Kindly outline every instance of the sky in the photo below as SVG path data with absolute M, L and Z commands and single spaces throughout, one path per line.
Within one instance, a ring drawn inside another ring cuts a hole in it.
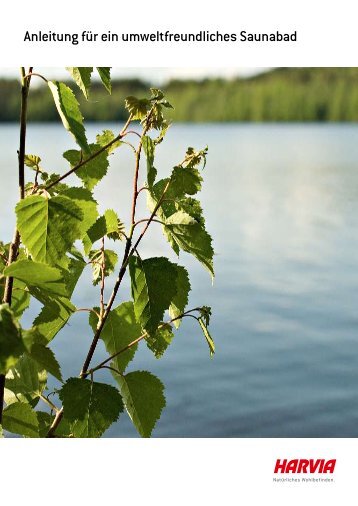
M 154 84 L 162 84 L 173 78 L 184 79 L 192 78 L 193 79 L 201 79 L 207 77 L 217 77 L 232 78 L 238 76 L 244 77 L 254 75 L 270 69 L 269 67 L 213 67 L 209 68 L 193 67 L 189 67 L 185 68 L 181 67 L 139 68 L 120 68 L 112 67 L 112 78 L 140 78 Z M 51 73 L 51 79 L 55 79 L 62 80 L 67 78 L 68 74 L 65 69 L 57 67 L 45 68 L 41 67 L 37 67 L 33 70 L 39 73 L 43 72 L 47 76 Z M 0 67 L 0 78 L 17 78 L 19 74 L 18 68 L 12 67 Z

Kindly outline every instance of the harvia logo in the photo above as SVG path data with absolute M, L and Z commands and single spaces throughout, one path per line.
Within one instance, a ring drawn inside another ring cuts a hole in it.
M 320 473 L 333 473 L 335 469 L 336 459 L 327 460 L 323 459 L 295 459 L 291 460 L 283 459 L 277 459 L 275 466 L 274 473 L 305 473 L 309 474 Z

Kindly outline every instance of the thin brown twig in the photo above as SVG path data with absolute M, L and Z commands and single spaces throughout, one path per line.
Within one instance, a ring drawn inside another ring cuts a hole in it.
M 123 348 L 109 357 L 104 360 L 96 366 L 85 372 L 83 377 L 85 377 L 104 367 L 106 364 L 138 343 L 145 338 L 148 334 L 146 332 L 131 342 Z M 194 311 L 197 311 L 201 308 L 195 308 L 185 312 L 158 326 L 158 330 L 178 320 L 178 319 L 182 319 L 186 317 L 191 317 L 197 320 L 196 316 L 189 314 Z
M 40 168 L 38 163 L 36 167 L 36 168 L 35 178 L 34 185 L 36 189 L 38 185 L 38 176 L 40 172 Z
M 149 218 L 145 218 L 147 219 L 142 219 L 138 221 L 134 224 L 134 228 L 135 227 L 140 224 L 143 223 L 148 222 L 149 220 Z M 156 219 L 152 219 L 153 224 L 154 223 L 157 223 L 163 225 L 165 224 L 161 221 Z
M 18 165 L 19 195 L 21 201 L 25 196 L 25 152 L 26 138 L 27 116 L 27 108 L 29 89 L 31 80 L 31 76 L 26 77 L 25 72 L 25 67 L 20 67 L 21 79 L 21 99 L 20 122 L 20 135 L 18 157 Z M 8 265 L 15 261 L 18 255 L 20 243 L 20 235 L 18 230 L 16 227 L 13 238 L 9 248 Z M 7 277 L 5 283 L 3 302 L 11 305 L 13 285 L 13 277 Z M 2 423 L 2 419 L 4 403 L 5 375 L 0 375 L 0 424 Z
M 98 312 L 93 308 L 77 308 L 75 312 L 92 312 L 99 318 L 100 316 Z
M 137 132 L 133 130 L 130 130 L 126 132 L 125 135 L 125 136 L 130 134 L 134 134 L 138 136 L 140 138 L 141 138 L 141 134 L 140 134 Z
M 36 73 L 35 73 L 31 71 L 31 72 L 29 71 L 25 76 L 26 79 L 31 77 L 34 76 L 38 77 L 45 81 L 47 84 L 48 82 L 48 81 L 43 75 Z
M 87 377 L 90 374 L 102 368 L 109 362 L 114 358 L 128 350 L 147 336 L 147 333 L 144 333 L 126 346 L 114 354 L 110 357 L 106 359 L 96 366 L 90 369 L 90 370 L 83 373 L 83 378 Z
M 146 186 L 141 187 L 138 191 L 137 194 L 138 196 L 142 191 L 146 190 L 149 191 L 149 188 Z
M 109 366 L 104 366 L 101 368 L 110 370 L 121 376 L 123 376 L 123 373 L 122 373 L 117 369 L 113 367 Z
M 46 403 L 57 413 L 59 410 L 59 408 L 51 401 L 46 397 L 44 395 L 40 394 L 39 397 Z
M 104 237 L 102 237 L 101 242 L 101 275 L 100 296 L 100 318 L 102 318 L 104 313 L 104 299 L 105 279 L 105 241 Z
M 142 132 L 140 136 L 140 140 L 137 148 L 136 155 L 136 160 L 134 177 L 133 190 L 133 197 L 131 219 L 132 228 L 135 222 L 135 218 L 136 206 L 139 193 L 138 188 L 139 167 L 140 163 L 141 152 L 144 138 L 150 128 L 150 120 L 155 108 L 156 104 L 153 105 L 149 112 Z M 133 227 L 132 232 L 133 234 Z
M 132 115 L 130 115 L 128 119 L 121 132 L 117 136 L 104 146 L 94 153 L 87 158 L 82 160 L 68 171 L 57 179 L 45 187 L 45 191 L 56 185 L 64 179 L 82 167 L 86 164 L 94 159 L 122 138 L 132 119 Z
M 60 407 L 62 408 L 58 410 L 52 423 L 46 437 L 49 438 L 54 438 L 55 436 L 55 431 L 57 428 L 62 419 L 63 415 L 63 407 Z
M 143 140 L 143 138 L 146 132 L 146 129 L 144 129 L 137 149 L 136 152 L 136 158 L 134 175 L 133 186 L 133 198 L 132 202 L 131 221 L 132 227 L 134 226 L 135 220 L 136 205 L 138 196 L 138 181 L 139 173 L 140 159 Z

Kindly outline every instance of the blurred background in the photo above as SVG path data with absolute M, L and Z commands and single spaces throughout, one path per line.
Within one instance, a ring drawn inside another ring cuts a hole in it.
M 254 68 L 231 69 L 221 68 L 204 69 L 200 68 L 113 69 L 112 74 L 114 80 L 112 96 L 104 95 L 101 83 L 96 80 L 95 72 L 90 100 L 86 101 L 79 91 L 75 91 L 81 103 L 81 109 L 87 121 L 118 121 L 126 117 L 123 100 L 128 95 L 145 95 L 150 85 L 160 86 L 176 107 L 171 116 L 174 121 L 187 122 L 289 122 L 358 121 L 358 68 L 340 68 L 278 68 L 274 69 Z M 19 114 L 18 87 L 18 69 L 0 69 L 0 121 L 16 121 Z M 31 100 L 29 104 L 29 119 L 35 121 L 58 121 L 58 116 L 52 98 L 41 81 L 34 79 L 32 85 Z M 64 69 L 48 69 L 35 68 L 38 73 L 50 74 L 51 79 L 70 80 L 69 75 Z
M 216 277 L 213 286 L 208 275 L 197 262 L 184 253 L 178 260 L 189 268 L 192 286 L 189 306 L 210 305 L 214 308 L 211 328 L 218 350 L 212 361 L 200 331 L 190 322 L 184 323 L 162 359 L 157 361 L 145 346 L 141 347 L 129 369 L 147 369 L 160 377 L 166 386 L 167 405 L 153 434 L 157 437 L 357 437 L 358 433 L 358 227 L 358 68 L 196 69 L 169 69 L 114 69 L 113 93 L 111 97 L 94 81 L 88 104 L 79 97 L 86 121 L 89 141 L 106 127 L 118 132 L 125 116 L 123 101 L 127 95 L 146 96 L 150 85 L 162 86 L 175 109 L 169 113 L 175 122 L 157 151 L 156 165 L 160 177 L 166 177 L 190 145 L 199 149 L 208 144 L 209 152 L 201 198 L 208 230 L 214 239 Z M 1 240 L 11 240 L 14 221 L 12 205 L 17 199 L 17 167 L 19 92 L 17 69 L 0 69 L 0 137 L 2 182 L 0 193 Z M 69 167 L 61 154 L 75 145 L 59 121 L 50 93 L 39 79 L 30 91 L 27 152 L 41 156 L 43 168 L 62 173 Z M 122 147 L 112 156 L 109 174 L 95 189 L 95 196 L 101 204 L 101 210 L 114 207 L 123 221 L 128 222 L 133 164 L 131 151 Z M 90 338 L 86 314 L 78 313 L 51 344 L 63 366 L 64 377 L 78 375 Z M 142 257 L 167 254 L 174 260 L 159 226 L 153 228 L 143 244 Z M 75 304 L 82 307 L 97 304 L 98 288 L 92 287 L 89 270 L 75 293 Z M 135 437 L 136 433 L 125 414 L 106 432 L 107 437 Z M 64 69 L 34 69 L 50 79 L 69 79 Z M 40 308 L 33 304 L 25 315 L 25 324 L 30 325 Z M 121 291 L 118 302 L 129 299 L 129 288 L 127 283 Z M 144 198 L 137 215 L 146 217 Z M 101 347 L 97 354 L 98 360 L 106 355 Z M 72 184 L 80 184 L 73 175 Z

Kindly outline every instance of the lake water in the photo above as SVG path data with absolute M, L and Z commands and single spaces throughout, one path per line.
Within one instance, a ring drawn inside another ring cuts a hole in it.
M 208 228 L 214 239 L 216 278 L 213 287 L 209 276 L 195 260 L 185 254 L 179 259 L 189 268 L 193 287 L 189 306 L 211 305 L 213 309 L 211 330 L 216 341 L 217 353 L 211 361 L 206 344 L 194 322 L 185 321 L 163 359 L 157 361 L 143 345 L 129 369 L 149 369 L 165 382 L 167 405 L 153 435 L 157 437 L 358 437 L 358 125 L 175 125 L 158 149 L 157 167 L 162 178 L 182 158 L 187 146 L 202 147 L 209 144 L 208 164 L 205 170 L 202 197 Z M 132 167 L 130 150 L 123 147 L 112 157 L 109 177 L 98 185 L 94 194 L 102 204 L 101 209 L 115 208 L 123 220 L 128 220 Z M 2 240 L 11 239 L 14 220 L 7 202 L 17 196 L 16 174 L 17 126 L 1 125 L 0 130 L 1 168 L 0 209 Z M 84 313 L 78 313 L 51 344 L 63 366 L 64 377 L 78 375 L 91 337 Z M 39 154 L 48 170 L 64 171 L 67 166 L 60 154 L 73 146 L 72 138 L 57 125 L 29 125 L 27 152 Z M 143 242 L 142 257 L 171 253 L 157 224 Z M 97 305 L 98 291 L 86 279 L 75 292 L 75 302 L 80 306 Z M 124 413 L 118 422 L 106 432 L 109 437 L 133 437 L 137 434 Z M 119 130 L 119 125 L 97 125 L 88 128 L 90 139 L 105 127 Z M 29 325 L 38 307 L 32 306 L 24 322 Z M 128 299 L 128 284 L 121 289 L 119 301 Z M 106 355 L 101 347 L 97 354 L 98 361 Z M 147 216 L 142 206 L 137 216 Z M 99 380 L 111 379 L 106 373 Z

